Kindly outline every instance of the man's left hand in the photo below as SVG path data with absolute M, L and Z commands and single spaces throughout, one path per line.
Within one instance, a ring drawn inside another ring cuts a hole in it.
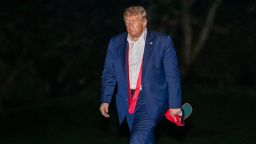
M 182 114 L 181 108 L 175 108 L 177 109 L 170 108 L 169 110 L 170 114 L 173 118 L 175 121 L 176 123 L 177 121 L 177 120 L 175 116 L 175 115 L 179 115 Z

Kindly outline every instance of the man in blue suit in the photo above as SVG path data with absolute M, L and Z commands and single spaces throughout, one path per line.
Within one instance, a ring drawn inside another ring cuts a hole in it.
M 181 94 L 180 73 L 175 50 L 171 38 L 161 33 L 151 31 L 146 29 L 147 23 L 146 12 L 144 8 L 140 6 L 132 6 L 124 10 L 123 15 L 127 31 L 111 38 L 108 48 L 104 69 L 102 75 L 101 103 L 100 110 L 101 114 L 105 117 L 109 117 L 109 106 L 112 96 L 116 95 L 116 103 L 120 125 L 126 117 L 126 119 L 131 133 L 130 138 L 130 144 L 154 144 L 154 128 L 167 110 L 171 111 L 170 114 L 175 120 L 175 116 L 181 113 L 181 107 L 182 99 Z M 118 90 L 114 94 L 115 88 Z

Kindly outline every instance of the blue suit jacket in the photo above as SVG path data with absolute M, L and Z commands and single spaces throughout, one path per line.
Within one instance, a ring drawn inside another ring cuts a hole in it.
M 145 105 L 149 115 L 154 121 L 158 121 L 164 113 L 168 108 L 180 108 L 182 99 L 181 94 L 180 74 L 175 50 L 172 41 L 170 37 L 165 35 L 161 33 L 150 31 L 148 29 L 146 40 L 143 59 L 142 76 L 142 91 Z M 128 34 L 126 32 L 113 37 L 112 37 L 109 43 L 104 69 L 102 75 L 101 100 L 102 104 L 103 102 L 110 103 L 112 97 L 115 91 L 115 87 L 117 87 L 116 98 L 116 103 L 120 124 L 124 119 L 128 110 L 128 82 L 126 58 L 126 54 L 128 46 L 127 37 Z

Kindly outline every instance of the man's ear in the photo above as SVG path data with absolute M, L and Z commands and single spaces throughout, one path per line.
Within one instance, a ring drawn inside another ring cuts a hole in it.
M 146 27 L 147 25 L 147 19 L 145 19 L 143 23 L 143 26 Z

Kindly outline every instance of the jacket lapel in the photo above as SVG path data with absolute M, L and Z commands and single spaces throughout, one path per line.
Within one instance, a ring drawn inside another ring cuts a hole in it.
M 128 82 L 128 78 L 127 71 L 128 70 L 127 67 L 127 52 L 128 46 L 127 37 L 127 33 L 123 35 L 121 39 L 120 46 L 120 54 L 122 69 L 124 76 L 126 81 Z
M 151 32 L 149 31 L 147 31 L 147 33 L 145 45 L 143 57 L 143 65 L 142 69 L 143 73 L 142 72 L 142 77 L 144 76 L 147 69 L 148 65 L 149 64 L 152 52 L 152 49 L 154 44 L 153 40 L 153 36 Z

